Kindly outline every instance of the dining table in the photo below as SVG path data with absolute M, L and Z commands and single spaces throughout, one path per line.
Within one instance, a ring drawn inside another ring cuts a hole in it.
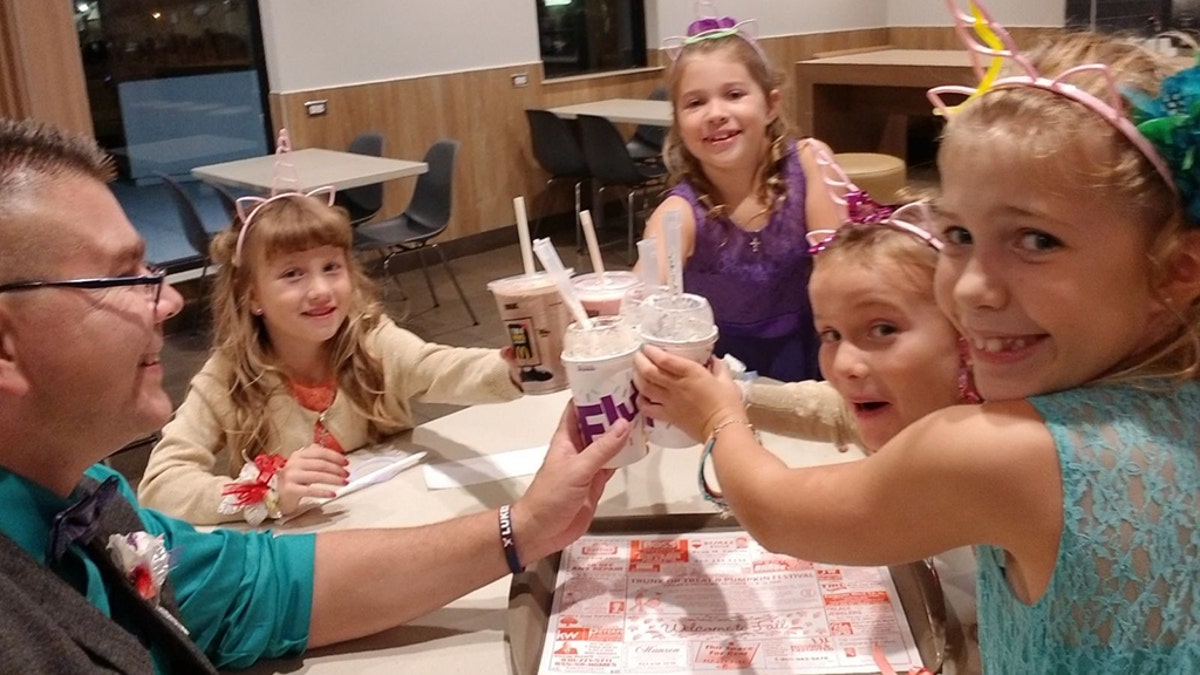
M 929 88 L 943 84 L 973 85 L 976 79 L 966 50 L 936 50 L 884 48 L 800 61 L 795 64 L 794 72 L 797 94 L 797 121 L 800 133 L 826 142 L 837 152 L 877 152 L 908 159 L 908 127 L 911 119 L 931 120 L 934 116 L 932 105 L 925 96 Z
M 410 468 L 387 480 L 327 503 L 273 529 L 277 534 L 330 531 L 344 529 L 418 526 L 495 508 L 518 499 L 530 484 L 535 467 L 505 469 L 509 475 L 473 475 L 469 467 L 491 460 L 543 452 L 570 397 L 569 391 L 527 396 L 506 403 L 471 406 L 422 424 L 390 441 L 400 449 L 427 453 L 422 462 L 432 468 L 457 467 L 460 485 L 431 488 L 425 466 Z M 509 605 L 513 577 L 506 576 L 408 623 L 365 638 L 312 650 L 292 659 L 264 660 L 239 674 L 300 673 L 319 675 L 340 673 L 383 674 L 478 673 L 487 675 L 514 673 L 508 633 Z M 653 449 L 644 459 L 615 471 L 596 510 L 597 522 L 613 518 L 717 513 L 698 491 L 696 479 L 702 448 L 698 445 L 679 449 Z M 763 444 L 792 467 L 855 461 L 864 457 L 858 449 L 840 450 L 831 444 L 804 440 L 763 431 Z
M 673 112 L 668 101 L 640 99 L 613 98 L 550 108 L 549 111 L 564 119 L 573 119 L 579 115 L 593 115 L 606 118 L 615 123 L 629 123 L 663 127 L 668 127 L 672 124 Z
M 321 148 L 304 148 L 286 153 L 287 160 L 295 167 L 294 175 L 299 182 L 288 186 L 302 193 L 323 186 L 331 186 L 338 190 L 375 184 L 395 179 L 420 175 L 429 171 L 426 162 L 373 156 Z M 192 175 L 205 181 L 257 191 L 269 191 L 276 181 L 278 155 L 271 154 L 215 164 L 199 166 L 192 169 Z

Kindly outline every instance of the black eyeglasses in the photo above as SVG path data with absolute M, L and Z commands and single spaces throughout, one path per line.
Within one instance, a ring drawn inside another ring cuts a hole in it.
M 144 288 L 147 298 L 152 301 L 152 306 L 157 307 L 165 281 L 166 269 L 150 264 L 144 264 L 149 273 L 145 275 L 77 279 L 54 281 L 24 281 L 0 284 L 0 293 L 57 287 L 91 289 L 101 289 L 117 287 L 134 286 Z

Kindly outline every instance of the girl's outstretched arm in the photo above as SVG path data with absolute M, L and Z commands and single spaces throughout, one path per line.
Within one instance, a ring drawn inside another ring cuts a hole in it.
M 678 210 L 681 215 L 681 243 L 683 260 L 681 264 L 690 258 L 694 249 L 695 239 L 695 219 L 691 205 L 684 199 L 678 196 L 670 196 L 659 205 L 647 220 L 642 239 L 655 238 L 657 243 L 659 266 L 661 281 L 666 282 L 666 274 L 667 266 L 666 262 L 664 228 L 665 214 L 669 211 Z M 634 270 L 640 272 L 641 261 L 634 265 Z
M 821 229 L 838 229 L 848 218 L 846 207 L 835 202 L 830 193 L 831 189 L 823 180 L 824 171 L 818 166 L 814 154 L 816 148 L 823 149 L 831 158 L 834 153 L 828 145 L 814 138 L 807 138 L 798 142 L 798 150 L 802 167 L 805 173 L 806 195 L 805 207 L 807 228 L 809 231 Z
M 748 425 L 728 420 L 746 420 L 735 385 L 693 363 L 648 347 L 637 359 L 637 379 L 652 415 L 659 412 L 697 438 L 706 440 L 719 425 L 712 454 L 722 493 L 742 525 L 769 549 L 809 560 L 858 565 L 879 565 L 912 561 L 964 545 L 983 543 L 1004 547 L 1015 559 L 1010 569 L 1015 585 L 1040 593 L 1052 572 L 1062 526 L 1062 490 L 1058 460 L 1050 433 L 1031 405 L 1022 400 L 942 409 L 908 427 L 874 455 L 861 461 L 810 468 L 790 468 L 758 442 Z

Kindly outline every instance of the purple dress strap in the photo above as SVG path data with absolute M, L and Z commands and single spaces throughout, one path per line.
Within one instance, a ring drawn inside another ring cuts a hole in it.
M 695 248 L 684 268 L 684 290 L 704 296 L 711 302 L 720 333 L 717 354 L 731 353 L 761 375 L 787 381 L 821 378 L 816 359 L 818 344 L 806 287 L 812 264 L 806 241 L 805 178 L 795 141 L 790 140 L 783 175 L 787 188 L 786 198 L 773 213 L 766 226 L 757 232 L 745 232 L 726 218 L 710 218 L 692 185 L 684 179 L 668 193 L 683 198 L 691 204 L 696 224 Z

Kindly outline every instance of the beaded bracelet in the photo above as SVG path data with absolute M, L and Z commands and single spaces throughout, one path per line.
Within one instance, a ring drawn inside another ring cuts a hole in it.
M 515 537 L 511 515 L 511 505 L 500 506 L 499 513 L 499 534 L 508 567 L 511 573 L 515 574 L 522 572 L 524 568 L 520 561 L 515 541 Z
M 701 493 L 705 500 L 719 507 L 723 513 L 729 513 L 729 507 L 727 501 L 723 498 L 723 494 L 714 490 L 709 486 L 705 474 L 705 466 L 711 457 L 719 432 L 729 425 L 736 424 L 743 424 L 749 428 L 757 441 L 760 437 L 758 432 L 748 420 L 737 418 L 733 418 L 722 421 L 713 428 L 704 446 L 700 461 L 698 475 L 698 482 Z

